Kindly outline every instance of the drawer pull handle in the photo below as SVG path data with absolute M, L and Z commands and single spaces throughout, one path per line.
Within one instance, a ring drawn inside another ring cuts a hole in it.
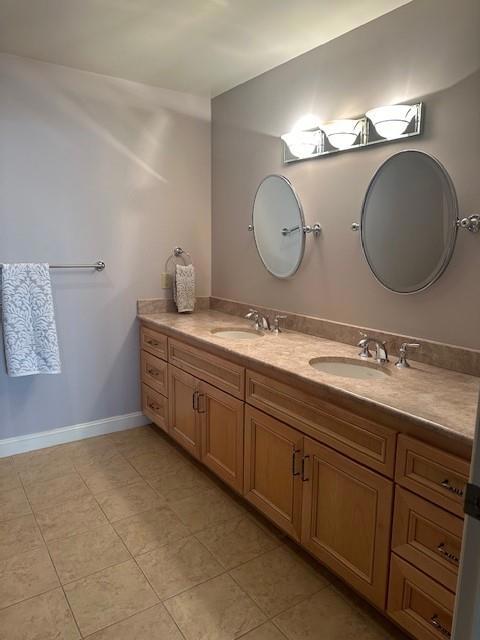
M 148 407 L 154 411 L 157 412 L 161 409 L 160 405 L 154 402 L 148 404 Z
M 309 481 L 309 478 L 305 476 L 305 467 L 306 459 L 307 461 L 310 457 L 309 455 L 305 455 L 302 459 L 301 475 L 301 479 L 304 483 L 305 482 Z
M 448 490 L 450 492 L 460 497 L 463 497 L 464 493 L 464 489 L 453 486 L 450 482 L 449 479 L 446 479 L 441 482 L 441 486 Z
M 295 448 L 295 446 L 293 446 L 292 453 L 292 476 L 299 476 L 300 472 L 296 470 L 296 454 L 301 452 L 300 451 L 300 450 Z
M 205 408 L 202 410 L 200 407 L 200 399 L 205 399 L 205 394 L 201 393 L 198 394 L 197 405 L 197 412 L 201 414 L 206 413 L 207 411 L 206 405 L 205 403 Z
M 448 638 L 450 638 L 451 634 L 448 630 L 448 629 L 443 626 L 440 621 L 438 615 L 434 615 L 430 620 L 430 622 L 434 628 L 435 628 L 443 635 Z
M 146 343 L 151 346 L 156 347 L 160 346 L 160 343 L 156 340 L 152 339 L 148 339 L 147 338 Z
M 437 552 L 445 558 L 454 563 L 458 565 L 459 563 L 459 558 L 454 554 L 450 552 L 446 549 L 446 547 L 445 543 L 441 543 L 437 548 Z
M 193 411 L 197 411 L 198 409 L 198 399 L 199 393 L 198 391 L 194 391 L 192 398 L 192 407 Z
M 154 377 L 158 377 L 160 374 L 160 372 L 159 371 L 155 369 L 149 368 L 148 370 L 147 368 L 147 373 L 152 376 Z

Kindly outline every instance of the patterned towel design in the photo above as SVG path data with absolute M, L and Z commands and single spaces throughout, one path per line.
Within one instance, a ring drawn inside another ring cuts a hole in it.
M 174 281 L 173 292 L 175 302 L 179 313 L 190 312 L 194 312 L 195 302 L 195 271 L 193 265 L 176 265 L 176 269 Z
M 1 295 L 3 322 L 3 334 L 7 372 L 9 376 L 16 377 L 38 374 L 56 374 L 61 372 L 61 368 L 49 268 L 49 264 L 3 264 L 1 273 L 2 277 Z

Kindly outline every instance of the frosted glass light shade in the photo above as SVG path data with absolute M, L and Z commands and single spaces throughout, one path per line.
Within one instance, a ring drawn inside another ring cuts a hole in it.
M 337 149 L 346 149 L 350 147 L 356 142 L 359 135 L 363 130 L 364 119 L 341 119 L 320 125 L 326 135 L 330 144 Z
M 394 139 L 404 134 L 413 118 L 417 116 L 418 110 L 418 105 L 393 105 L 380 107 L 367 111 L 366 115 L 372 123 L 375 129 L 380 136 L 387 139 Z
M 293 131 L 280 137 L 288 147 L 291 154 L 298 158 L 308 158 L 317 152 L 321 142 L 321 133 L 318 129 L 314 131 Z

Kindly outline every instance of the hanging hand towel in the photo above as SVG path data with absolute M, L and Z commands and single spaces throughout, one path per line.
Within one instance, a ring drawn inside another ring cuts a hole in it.
M 3 334 L 7 370 L 8 376 L 17 377 L 38 374 L 55 374 L 61 372 L 60 358 L 55 320 L 49 268 L 49 264 L 3 264 L 1 293 L 2 298 Z
M 175 275 L 173 289 L 174 300 L 176 304 L 179 313 L 190 312 L 194 312 L 195 302 L 195 271 L 193 265 L 176 265 Z

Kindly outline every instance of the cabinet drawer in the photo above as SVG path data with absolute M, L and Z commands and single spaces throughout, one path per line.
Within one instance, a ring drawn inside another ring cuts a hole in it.
M 245 372 L 244 368 L 204 351 L 178 341 L 170 339 L 168 344 L 169 346 L 169 362 L 179 368 L 197 377 L 230 394 L 242 399 L 244 398 L 244 385 Z
M 342 409 L 304 392 L 251 371 L 247 370 L 246 379 L 246 398 L 247 402 L 301 430 L 315 439 L 322 442 L 359 462 L 392 478 L 394 471 L 396 433 L 392 430 Z
M 452 626 L 454 603 L 454 595 L 425 575 L 404 561 L 392 554 L 387 614 L 418 640 L 444 640 L 450 637 Z
M 163 396 L 146 385 L 147 384 L 142 383 L 142 412 L 157 425 L 167 432 L 168 430 L 168 399 Z
M 463 520 L 432 504 L 402 488 L 397 487 L 395 499 L 395 509 L 392 542 L 392 549 L 395 553 L 411 563 L 452 591 L 456 590 L 457 579 L 463 529 Z
M 147 385 L 168 398 L 168 386 L 167 379 L 168 375 L 167 370 L 167 363 L 153 355 L 145 351 L 141 351 L 141 381 Z
M 396 481 L 401 485 L 459 516 L 463 518 L 463 508 L 465 487 L 469 476 L 469 463 L 465 460 L 405 435 L 399 435 L 398 444 L 396 470 Z
M 140 348 L 164 360 L 167 360 L 167 338 L 166 336 L 146 327 L 142 326 L 140 329 Z

